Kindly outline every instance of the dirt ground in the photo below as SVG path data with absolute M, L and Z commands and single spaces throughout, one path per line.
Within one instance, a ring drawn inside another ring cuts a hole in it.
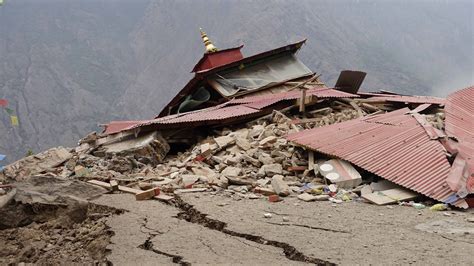
M 2 209 L 0 220 L 0 264 L 31 262 L 43 264 L 64 264 L 73 263 L 131 265 L 209 264 L 284 265 L 311 264 L 328 265 L 396 265 L 400 264 L 431 265 L 474 265 L 474 210 L 437 212 L 427 209 L 417 210 L 411 207 L 394 205 L 388 206 L 377 206 L 356 201 L 338 204 L 328 202 L 303 202 L 294 197 L 287 197 L 281 202 L 271 203 L 266 198 L 250 199 L 232 197 L 224 193 L 207 192 L 182 194 L 169 203 L 154 200 L 136 201 L 133 195 L 119 193 L 96 196 L 104 191 L 73 181 L 43 180 L 18 186 L 19 192 L 17 199 L 27 203 L 15 202 Z M 93 196 L 89 201 L 79 198 Z M 33 185 L 36 192 L 30 192 Z M 71 188 L 81 187 L 75 191 Z
M 428 209 L 419 210 L 404 206 L 377 206 L 356 202 L 337 204 L 326 202 L 302 202 L 295 198 L 287 198 L 283 202 L 271 203 L 263 199 L 249 199 L 235 200 L 226 196 L 214 195 L 210 193 L 183 194 L 176 204 L 169 205 L 156 201 L 137 202 L 131 195 L 109 194 L 96 199 L 93 203 L 125 210 L 123 214 L 107 218 L 106 224 L 114 234 L 111 238 L 107 258 L 112 264 L 125 265 L 133 263 L 146 264 L 224 264 L 279 265 L 310 263 L 314 264 L 367 265 L 371 264 L 460 265 L 474 265 L 474 223 L 467 221 L 474 217 L 474 211 L 455 211 L 435 212 Z M 271 218 L 264 218 L 265 213 L 273 214 Z

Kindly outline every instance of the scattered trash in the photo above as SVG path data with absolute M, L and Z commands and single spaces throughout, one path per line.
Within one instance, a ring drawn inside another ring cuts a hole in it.
M 381 191 L 376 191 L 372 193 L 363 195 L 362 197 L 367 200 L 373 203 L 378 205 L 382 205 L 398 203 L 398 202 L 412 199 L 417 198 L 418 194 L 408 190 L 401 188 L 392 188 L 394 189 L 390 189 Z
M 358 186 L 362 182 L 362 178 L 358 171 L 349 163 L 345 161 L 336 159 L 333 159 L 326 162 L 320 166 L 320 171 L 322 175 L 332 183 L 336 185 L 341 188 L 353 188 Z
M 436 204 L 430 207 L 430 210 L 435 211 L 443 211 L 448 209 L 448 206 L 447 205 L 442 203 L 437 203 L 439 204 Z
M 277 202 L 281 201 L 281 198 L 277 195 L 270 195 L 268 198 L 269 202 Z
M 265 213 L 264 216 L 264 218 L 272 218 L 272 214 L 270 213 Z

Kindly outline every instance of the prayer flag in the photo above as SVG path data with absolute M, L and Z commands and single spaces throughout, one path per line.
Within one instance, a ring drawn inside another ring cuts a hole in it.
M 8 114 L 12 115 L 14 112 L 15 111 L 11 109 L 7 107 L 6 106 L 5 110 Z
M 0 106 L 5 107 L 9 106 L 8 105 L 8 101 L 5 99 L 0 98 Z
M 18 126 L 19 124 L 18 117 L 14 115 L 11 115 L 11 124 L 14 126 Z

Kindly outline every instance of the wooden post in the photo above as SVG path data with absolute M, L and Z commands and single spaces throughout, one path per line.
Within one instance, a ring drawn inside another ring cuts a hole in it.
M 308 151 L 308 170 L 314 170 L 314 152 L 312 151 Z
M 299 109 L 300 113 L 304 113 L 305 111 L 305 102 L 306 94 L 306 90 L 303 86 L 302 91 L 302 96 L 301 96 Z

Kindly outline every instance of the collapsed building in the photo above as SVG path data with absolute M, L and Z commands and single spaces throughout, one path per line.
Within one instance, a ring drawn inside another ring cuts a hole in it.
M 399 203 L 424 197 L 460 208 L 474 207 L 474 86 L 453 93 L 445 99 L 436 97 L 403 95 L 388 91 L 370 92 L 358 91 L 367 73 L 348 70 L 342 71 L 334 87 L 329 87 L 320 80 L 320 75 L 310 70 L 295 56 L 304 44 L 304 40 L 245 58 L 241 52 L 242 46 L 221 50 L 215 47 L 205 33 L 200 32 L 207 51 L 193 69 L 194 76 L 154 119 L 135 121 L 113 121 L 104 125 L 104 132 L 87 134 L 75 149 L 57 148 L 25 158 L 5 167 L 1 179 L 6 183 L 12 180 L 18 181 L 33 176 L 52 176 L 64 179 L 74 178 L 110 189 L 136 194 L 137 199 L 155 198 L 166 201 L 172 200 L 174 194 L 214 190 L 229 193 L 232 197 L 267 198 L 271 201 L 280 201 L 282 197 L 294 195 L 305 201 L 330 200 L 336 203 L 354 200 L 364 200 L 378 204 Z

